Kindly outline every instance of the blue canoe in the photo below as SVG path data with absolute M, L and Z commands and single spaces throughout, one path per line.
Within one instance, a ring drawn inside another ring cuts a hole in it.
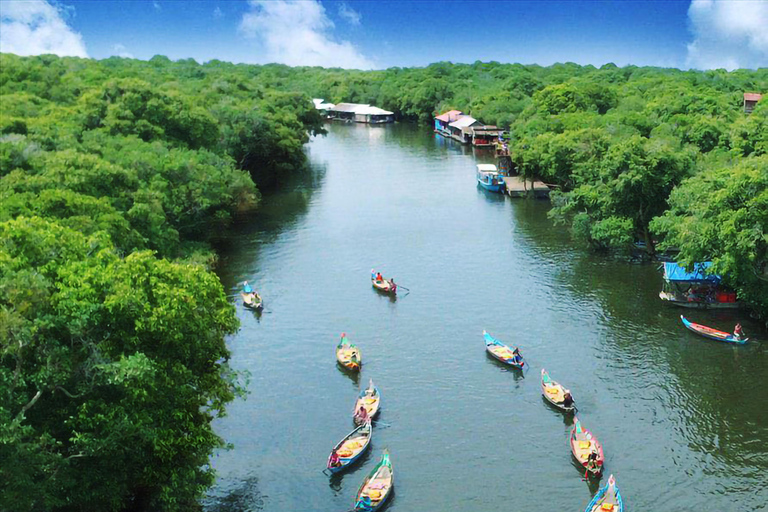
M 525 361 L 517 348 L 511 348 L 493 337 L 485 331 L 483 331 L 487 352 L 493 357 L 503 363 L 519 369 L 523 369 L 525 365 Z M 518 354 L 514 354 L 516 350 Z
M 372 436 L 372 428 L 369 420 L 362 425 L 356 428 L 341 440 L 334 448 L 327 462 L 327 469 L 332 473 L 337 473 L 346 469 L 361 457 L 369 447 Z M 334 451 L 338 456 L 338 463 L 334 466 L 331 461 Z
M 613 475 L 610 475 L 607 485 L 600 489 L 586 508 L 584 512 L 623 512 L 624 508 L 622 498 Z
M 721 331 L 699 324 L 691 322 L 681 315 L 681 319 L 686 328 L 700 335 L 713 340 L 722 342 L 738 344 L 742 345 L 747 343 L 748 338 L 742 338 L 738 339 L 732 334 Z

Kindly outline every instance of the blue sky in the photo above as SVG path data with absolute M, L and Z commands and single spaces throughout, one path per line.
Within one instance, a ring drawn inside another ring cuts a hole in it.
M 0 5 L 0 50 L 20 54 L 52 53 L 104 58 L 114 55 L 147 59 L 158 53 L 176 59 L 192 57 L 202 63 L 212 59 L 250 63 L 281 62 L 292 65 L 314 65 L 365 68 L 421 66 L 438 61 L 469 62 L 490 60 L 548 65 L 568 61 L 599 66 L 605 63 L 705 68 L 768 67 L 768 0 L 594 1 L 355 1 L 279 0 L 257 1 L 82 1 L 64 0 L 54 3 L 40 0 L 18 1 L 1 0 Z

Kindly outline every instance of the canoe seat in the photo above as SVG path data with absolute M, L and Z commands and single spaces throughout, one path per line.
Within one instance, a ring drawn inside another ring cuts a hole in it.
M 549 394 L 553 395 L 557 395 L 559 393 L 559 389 L 555 387 L 550 386 L 546 386 L 545 389 L 545 391 Z
M 579 441 L 578 446 L 582 449 L 589 449 L 591 445 L 591 442 L 589 441 Z
M 353 454 L 352 450 L 346 449 L 341 449 L 336 453 L 340 456 L 338 457 L 349 457 L 353 455 Z
M 371 489 L 370 489 L 365 493 L 372 499 L 377 500 L 381 498 L 382 494 L 379 490 Z
M 614 504 L 608 503 L 603 503 L 601 507 L 600 508 L 601 511 L 604 511 L 609 512 L 614 510 Z

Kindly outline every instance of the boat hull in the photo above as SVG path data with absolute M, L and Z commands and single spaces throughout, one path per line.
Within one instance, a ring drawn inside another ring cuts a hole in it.
M 662 291 L 659 293 L 659 297 L 665 302 L 675 306 L 693 309 L 738 309 L 741 307 L 741 303 L 737 302 L 706 302 L 684 301 L 675 299 L 673 296 Z
M 263 301 L 255 298 L 252 294 L 240 293 L 245 307 L 258 311 L 263 308 Z
M 580 422 L 575 417 L 573 427 L 569 439 L 569 443 L 574 460 L 585 470 L 592 476 L 597 477 L 602 474 L 604 465 L 604 455 L 602 445 L 592 433 L 580 426 Z M 579 447 L 577 443 L 586 442 L 587 439 L 592 445 L 591 450 L 597 452 L 596 466 L 589 467 L 585 458 L 579 457 L 579 452 L 584 450 Z M 581 428 L 580 436 L 577 433 L 577 428 Z
M 391 284 L 388 280 L 384 279 L 381 283 L 373 279 L 371 280 L 373 288 L 382 293 L 394 295 L 395 293 L 392 288 Z
M 596 507 L 603 502 L 609 489 L 613 496 L 612 500 L 615 504 L 615 506 L 610 512 L 624 512 L 623 500 L 613 477 L 613 475 L 611 475 L 607 484 L 599 490 L 590 502 L 585 509 L 585 512 L 592 512 L 600 509 Z
M 737 339 L 731 334 L 691 322 L 681 315 L 681 319 L 686 328 L 695 333 L 701 336 L 711 340 L 727 343 L 742 345 L 747 343 L 748 338 L 741 339 Z
M 480 186 L 486 190 L 490 192 L 494 192 L 499 193 L 503 192 L 503 185 L 501 184 L 489 184 L 479 179 L 477 181 Z
M 327 465 L 327 469 L 331 474 L 341 473 L 357 462 L 368 450 L 370 446 L 372 437 L 372 431 L 370 425 L 368 425 L 368 433 L 365 444 L 358 453 L 351 457 L 340 457 L 339 459 L 342 464 L 341 466 L 330 466 L 330 456 Z M 337 444 L 334 450 L 339 450 L 346 441 L 351 438 L 357 433 L 362 431 L 365 427 L 363 426 L 358 427 L 345 437 L 341 442 Z
M 575 412 L 575 404 L 568 407 L 564 406 L 562 402 L 558 402 L 553 399 L 547 391 L 546 388 L 549 386 L 545 386 L 544 379 L 544 375 L 548 376 L 544 370 L 542 370 L 542 377 L 541 388 L 542 394 L 547 403 L 559 410 L 563 412 Z M 559 385 L 558 383 L 550 379 L 550 382 L 554 385 Z
M 491 356 L 491 357 L 505 365 L 522 370 L 524 369 L 525 363 L 521 356 L 520 362 L 515 362 L 512 358 L 501 356 L 493 351 L 493 347 L 505 347 L 511 351 L 510 347 L 507 346 L 500 342 L 484 331 L 483 335 L 485 340 L 487 354 Z

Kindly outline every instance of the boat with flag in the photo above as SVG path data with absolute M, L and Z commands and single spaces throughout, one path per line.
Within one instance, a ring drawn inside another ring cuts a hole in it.
M 713 328 L 689 321 L 689 320 L 682 315 L 680 317 L 685 327 L 695 333 L 712 340 L 729 343 L 740 344 L 742 345 L 747 343 L 748 338 L 741 336 L 737 336 L 733 333 L 724 332 Z M 737 328 L 740 329 L 740 323 Z

